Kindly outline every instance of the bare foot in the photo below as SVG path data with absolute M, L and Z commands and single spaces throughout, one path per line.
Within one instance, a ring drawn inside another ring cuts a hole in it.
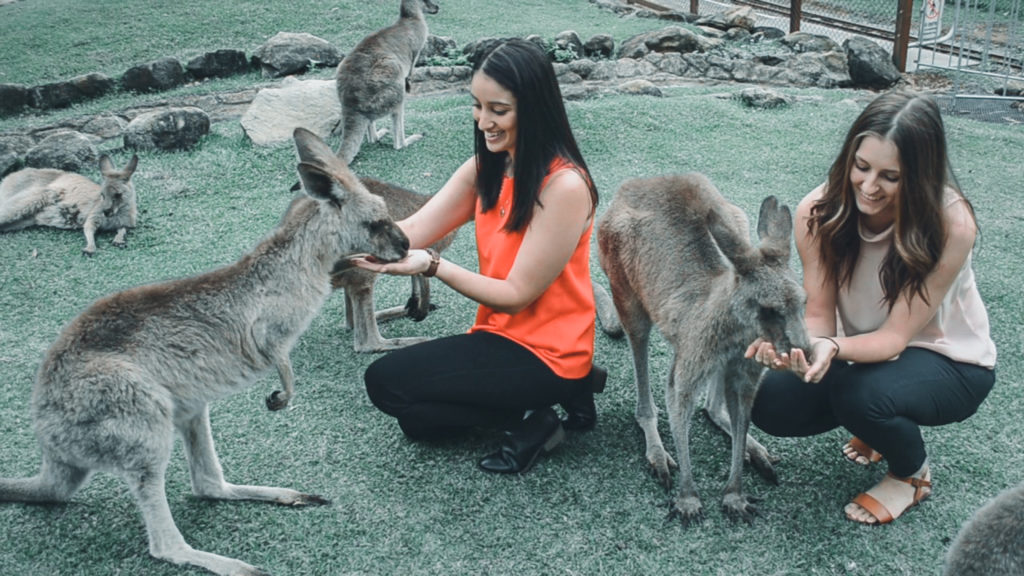
M 852 462 L 864 466 L 881 461 L 883 456 L 873 449 L 857 437 L 853 437 L 849 442 L 844 445 L 842 449 L 845 457 Z
M 866 492 L 861 494 L 845 507 L 844 511 L 848 519 L 859 523 L 871 525 L 888 523 L 902 515 L 906 510 L 928 497 L 931 493 L 930 470 L 926 464 L 918 473 L 909 478 L 899 478 L 889 473 L 875 486 Z

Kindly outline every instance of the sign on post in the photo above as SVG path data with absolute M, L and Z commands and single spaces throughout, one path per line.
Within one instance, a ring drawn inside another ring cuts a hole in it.
M 944 4 L 944 0 L 925 0 L 922 9 L 922 18 L 921 35 L 918 42 L 925 42 L 937 39 L 942 35 L 942 26 L 941 21 Z

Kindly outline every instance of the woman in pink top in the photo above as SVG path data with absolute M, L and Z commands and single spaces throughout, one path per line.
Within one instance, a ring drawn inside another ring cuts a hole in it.
M 399 223 L 413 248 L 402 262 L 385 264 L 356 259 L 359 267 L 389 274 L 434 276 L 479 304 L 476 322 L 470 331 L 397 350 L 377 360 L 367 370 L 364 377 L 371 402 L 395 419 L 411 440 L 444 437 L 475 428 L 504 429 L 499 449 L 478 462 L 483 471 L 503 473 L 523 473 L 563 439 L 563 429 L 592 429 L 596 420 L 593 393 L 604 387 L 604 371 L 592 366 L 595 316 L 588 251 L 598 195 L 571 130 L 550 59 L 537 45 L 519 38 L 498 42 L 476 60 L 470 87 L 473 103 L 475 153 L 419 211 Z M 479 269 L 476 273 L 423 249 L 453 229 L 474 221 Z M 568 416 L 561 422 L 552 405 L 561 404 Z
M 943 123 L 936 103 L 928 96 L 893 91 L 873 100 L 853 123 L 826 182 L 807 195 L 798 206 L 794 233 L 803 268 L 807 297 L 805 318 L 812 343 L 810 359 L 800 350 L 779 352 L 758 339 L 746 354 L 774 370 L 766 376 L 756 398 L 751 420 L 762 430 L 777 436 L 808 436 L 842 426 L 855 436 L 842 449 L 847 460 L 864 465 L 886 459 L 889 471 L 876 486 L 857 496 L 844 510 L 850 520 L 866 524 L 886 524 L 931 494 L 931 476 L 920 426 L 936 426 L 961 421 L 973 414 L 994 385 L 996 352 L 989 334 L 988 318 L 973 276 L 970 257 L 978 230 L 973 209 L 960 190 L 949 166 Z

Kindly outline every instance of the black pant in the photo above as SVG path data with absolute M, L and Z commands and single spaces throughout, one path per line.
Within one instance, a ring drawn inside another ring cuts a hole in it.
M 591 378 L 565 379 L 560 377 L 530 351 L 513 341 L 492 333 L 478 332 L 451 336 L 397 350 L 378 359 L 369 366 L 364 376 L 368 394 L 374 405 L 384 412 L 395 417 L 404 433 L 414 439 L 445 437 L 475 427 L 505 429 L 522 419 L 525 411 L 549 407 L 588 390 Z
M 751 420 L 757 427 L 774 436 L 811 436 L 842 426 L 883 455 L 894 475 L 907 477 L 919 470 L 927 458 L 919 426 L 936 426 L 964 420 L 975 412 L 994 384 L 995 371 L 975 365 L 956 362 L 940 354 L 925 349 L 908 347 L 895 361 L 862 364 L 833 361 L 825 377 L 818 384 L 806 383 L 790 372 L 770 372 L 762 382 L 754 403 Z

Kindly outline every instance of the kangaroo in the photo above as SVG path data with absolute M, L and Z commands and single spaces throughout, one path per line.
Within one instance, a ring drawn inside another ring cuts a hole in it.
M 376 143 L 387 130 L 375 131 L 374 120 L 390 114 L 392 121 L 393 145 L 396 150 L 412 144 L 421 138 L 420 134 L 406 136 L 404 125 L 404 97 L 411 87 L 409 78 L 413 67 L 426 42 L 428 30 L 423 13 L 436 14 L 440 8 L 431 0 L 401 0 L 399 19 L 392 25 L 377 31 L 364 38 L 340 62 L 336 71 L 337 90 L 342 109 L 342 141 L 337 155 L 347 163 L 351 163 L 361 146 L 364 135 L 370 143 Z
M 1024 487 L 1024 483 L 1004 491 L 979 509 L 963 526 L 950 547 L 946 557 L 943 576 L 1016 576 L 1024 573 Z
M 149 553 L 157 559 L 199 567 L 220 575 L 261 575 L 266 573 L 245 562 L 194 549 L 185 542 L 171 515 L 165 493 L 165 475 L 176 429 L 184 441 L 193 493 L 202 498 L 263 500 L 291 506 L 329 503 L 320 496 L 283 488 L 227 484 L 212 441 L 208 403 L 249 386 L 258 375 L 275 366 L 284 389 L 267 397 L 267 406 L 273 411 L 285 407 L 294 394 L 294 379 L 289 352 L 330 295 L 330 273 L 336 262 L 359 252 L 389 261 L 400 259 L 407 253 L 408 239 L 390 219 L 382 199 L 368 192 L 324 142 L 301 127 L 293 133 L 300 160 L 297 168 L 305 190 L 292 201 L 277 228 L 236 263 L 193 277 L 137 287 L 99 299 L 66 326 L 45 355 L 32 392 L 33 423 L 43 457 L 41 471 L 32 478 L 0 479 L 0 500 L 42 503 L 67 502 L 95 471 L 113 472 L 126 482 L 141 511 L 149 539 Z
M 402 316 L 411 316 L 416 322 L 425 319 L 430 309 L 429 279 L 420 275 L 412 276 L 412 295 L 406 305 L 375 312 L 373 290 L 378 274 L 341 264 L 332 276 L 332 287 L 344 290 L 346 327 L 353 332 L 353 348 L 358 353 L 374 353 L 388 351 L 428 340 L 430 337 L 412 337 L 385 339 L 380 334 L 378 323 Z M 429 197 L 400 186 L 363 176 L 362 182 L 370 192 L 383 198 L 388 208 L 390 216 L 396 220 L 408 217 L 426 203 Z M 431 246 L 440 252 L 450 246 L 455 236 L 454 230 Z
M 122 171 L 117 170 L 108 156 L 104 154 L 98 159 L 103 181 L 99 184 L 80 174 L 54 169 L 25 168 L 9 175 L 0 182 L 0 232 L 10 232 L 33 226 L 46 226 L 64 229 L 83 229 L 86 241 L 83 253 L 90 256 L 96 252 L 95 235 L 97 230 L 117 230 L 113 243 L 117 247 L 125 246 L 126 229 L 135 227 L 137 218 L 136 194 L 131 179 L 139 159 L 135 154 Z
M 760 244 L 756 247 L 750 243 L 747 218 L 739 208 L 727 202 L 706 177 L 696 173 L 625 181 L 598 222 L 599 261 L 609 280 L 614 304 L 632 350 L 637 393 L 636 420 L 645 435 L 647 461 L 666 489 L 671 487 L 670 467 L 678 466 L 665 450 L 657 429 L 657 413 L 648 378 L 648 348 L 651 326 L 655 326 L 675 351 L 664 396 L 680 470 L 681 487 L 670 508 L 669 519 L 677 517 L 685 524 L 701 520 L 704 514 L 692 475 L 689 448 L 689 428 L 696 400 L 704 387 L 709 389 L 711 419 L 731 433 L 731 466 L 722 501 L 723 511 L 730 517 L 751 522 L 757 511 L 753 498 L 742 493 L 741 475 L 744 457 L 752 448 L 748 435 L 750 413 L 762 367 L 742 357 L 747 346 L 758 336 L 774 343 L 777 349 L 808 348 L 808 339 L 803 321 L 804 293 L 788 264 L 792 223 L 789 209 L 770 196 L 762 202 L 757 228 Z M 771 470 L 770 460 L 760 463 Z

